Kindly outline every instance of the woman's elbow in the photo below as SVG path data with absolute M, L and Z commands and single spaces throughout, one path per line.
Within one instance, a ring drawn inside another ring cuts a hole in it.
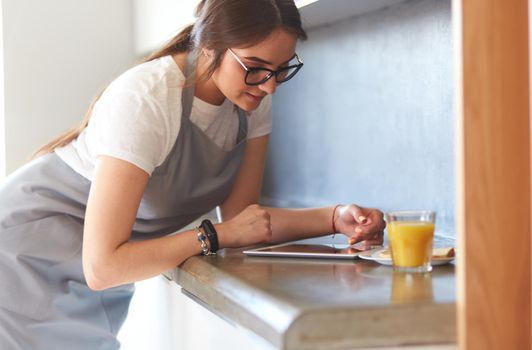
M 101 291 L 112 287 L 112 284 L 109 278 L 109 272 L 100 264 L 88 261 L 87 262 L 85 258 L 83 261 L 83 271 L 87 286 L 91 289 L 95 291 Z

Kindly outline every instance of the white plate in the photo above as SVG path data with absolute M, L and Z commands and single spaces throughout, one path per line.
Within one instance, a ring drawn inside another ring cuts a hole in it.
M 385 249 L 380 249 L 376 251 L 375 250 L 367 251 L 360 253 L 358 256 L 363 259 L 377 262 L 381 264 L 391 266 L 392 264 L 392 258 L 385 258 L 379 257 L 379 253 Z M 431 265 L 434 266 L 443 265 L 451 262 L 455 257 L 446 257 L 444 258 L 431 258 Z

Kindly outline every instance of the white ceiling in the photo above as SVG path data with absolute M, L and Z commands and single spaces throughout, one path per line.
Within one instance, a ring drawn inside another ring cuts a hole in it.
M 182 27 L 194 20 L 193 12 L 199 0 L 133 0 L 133 4 L 135 28 L 135 45 L 137 54 L 142 55 L 160 46 L 179 31 Z M 300 10 L 304 27 L 308 29 L 345 19 L 356 15 L 377 10 L 406 0 L 295 0 Z
M 309 0 L 296 0 L 296 4 L 305 6 L 300 7 L 303 24 L 306 30 L 325 24 L 331 23 L 357 15 L 368 12 L 374 11 L 395 4 L 406 1 L 404 0 L 320 0 L 304 5 Z

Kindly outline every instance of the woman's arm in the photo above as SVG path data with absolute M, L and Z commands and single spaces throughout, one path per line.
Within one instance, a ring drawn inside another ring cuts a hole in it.
M 344 234 L 349 237 L 349 244 L 353 244 L 359 242 L 364 242 L 365 246 L 377 245 L 381 245 L 383 241 L 383 232 L 385 225 L 381 211 L 377 209 L 360 207 L 354 204 L 347 205 L 339 205 L 335 211 L 335 206 L 329 207 L 306 209 L 263 208 L 269 211 L 272 228 L 272 242 L 279 242 L 295 240 L 320 236 L 338 232 Z M 333 228 L 333 219 L 335 231 Z
M 268 135 L 248 140 L 244 157 L 234 186 L 229 196 L 220 207 L 224 222 L 232 218 L 251 204 L 258 203 L 265 164 L 268 141 Z M 263 207 L 268 212 L 271 225 L 271 241 L 278 242 L 321 236 L 333 233 L 332 218 L 334 207 L 328 207 L 305 209 L 290 209 Z M 337 231 L 345 234 L 350 237 L 348 242 L 353 243 L 363 241 L 367 244 L 382 244 L 382 232 L 385 225 L 380 211 L 376 209 L 364 208 L 351 204 L 339 208 L 334 213 L 335 226 Z M 366 221 L 360 219 L 360 216 L 368 217 Z
M 262 185 L 263 173 L 265 165 L 269 135 L 249 139 L 247 142 L 245 152 L 234 184 L 230 194 L 224 202 L 220 205 L 220 209 L 222 216 L 222 221 L 227 221 L 234 217 L 249 205 L 258 203 L 259 198 Z
M 334 207 L 329 207 L 304 209 L 291 209 L 264 207 L 270 214 L 272 229 L 272 242 L 276 243 L 301 239 L 321 236 L 333 233 L 332 224 L 332 218 Z
M 249 205 L 258 203 L 262 182 L 267 150 L 269 135 L 266 135 L 248 140 L 243 160 L 233 188 L 229 196 L 220 207 L 223 221 L 231 219 Z M 333 207 L 308 209 L 291 209 L 269 208 L 263 207 L 269 212 L 272 226 L 272 238 L 275 242 L 295 239 L 313 237 L 332 233 L 332 229 L 331 222 Z
M 88 200 L 84 226 L 83 249 L 82 255 L 84 275 L 90 288 L 100 290 L 153 277 L 177 266 L 191 256 L 201 254 L 201 248 L 194 230 L 183 231 L 175 235 L 135 242 L 128 242 L 142 197 L 149 178 L 148 174 L 131 163 L 111 157 L 101 156 L 97 159 L 94 176 Z M 239 247 L 269 241 L 271 237 L 268 212 L 256 205 L 250 205 L 232 219 L 217 225 L 220 247 Z
M 94 176 L 88 200 L 84 227 L 83 248 L 82 254 L 84 274 L 89 287 L 96 290 L 104 289 L 149 278 L 180 264 L 190 256 L 200 254 L 201 249 L 193 230 L 185 231 L 177 235 L 137 242 L 128 242 L 140 203 L 143 194 L 149 178 L 148 174 L 131 163 L 111 157 L 101 156 L 97 159 Z

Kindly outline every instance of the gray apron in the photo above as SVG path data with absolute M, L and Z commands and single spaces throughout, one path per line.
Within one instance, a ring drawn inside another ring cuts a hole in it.
M 83 274 L 81 257 L 84 216 L 91 183 L 73 170 L 53 152 L 33 160 L 10 175 L 0 186 L 0 349 L 86 350 L 119 349 L 116 335 L 126 316 L 134 288 L 133 283 L 96 292 L 88 288 Z M 223 202 L 231 190 L 244 153 L 247 133 L 247 117 L 238 107 L 239 129 L 234 149 L 227 151 L 219 147 L 200 129 L 189 120 L 194 93 L 194 82 L 189 78 L 183 92 L 183 107 L 180 131 L 175 144 L 165 162 L 155 169 L 149 181 L 141 202 L 130 240 L 141 240 L 160 237 L 175 232 Z M 195 55 L 189 54 L 185 76 L 194 77 Z

